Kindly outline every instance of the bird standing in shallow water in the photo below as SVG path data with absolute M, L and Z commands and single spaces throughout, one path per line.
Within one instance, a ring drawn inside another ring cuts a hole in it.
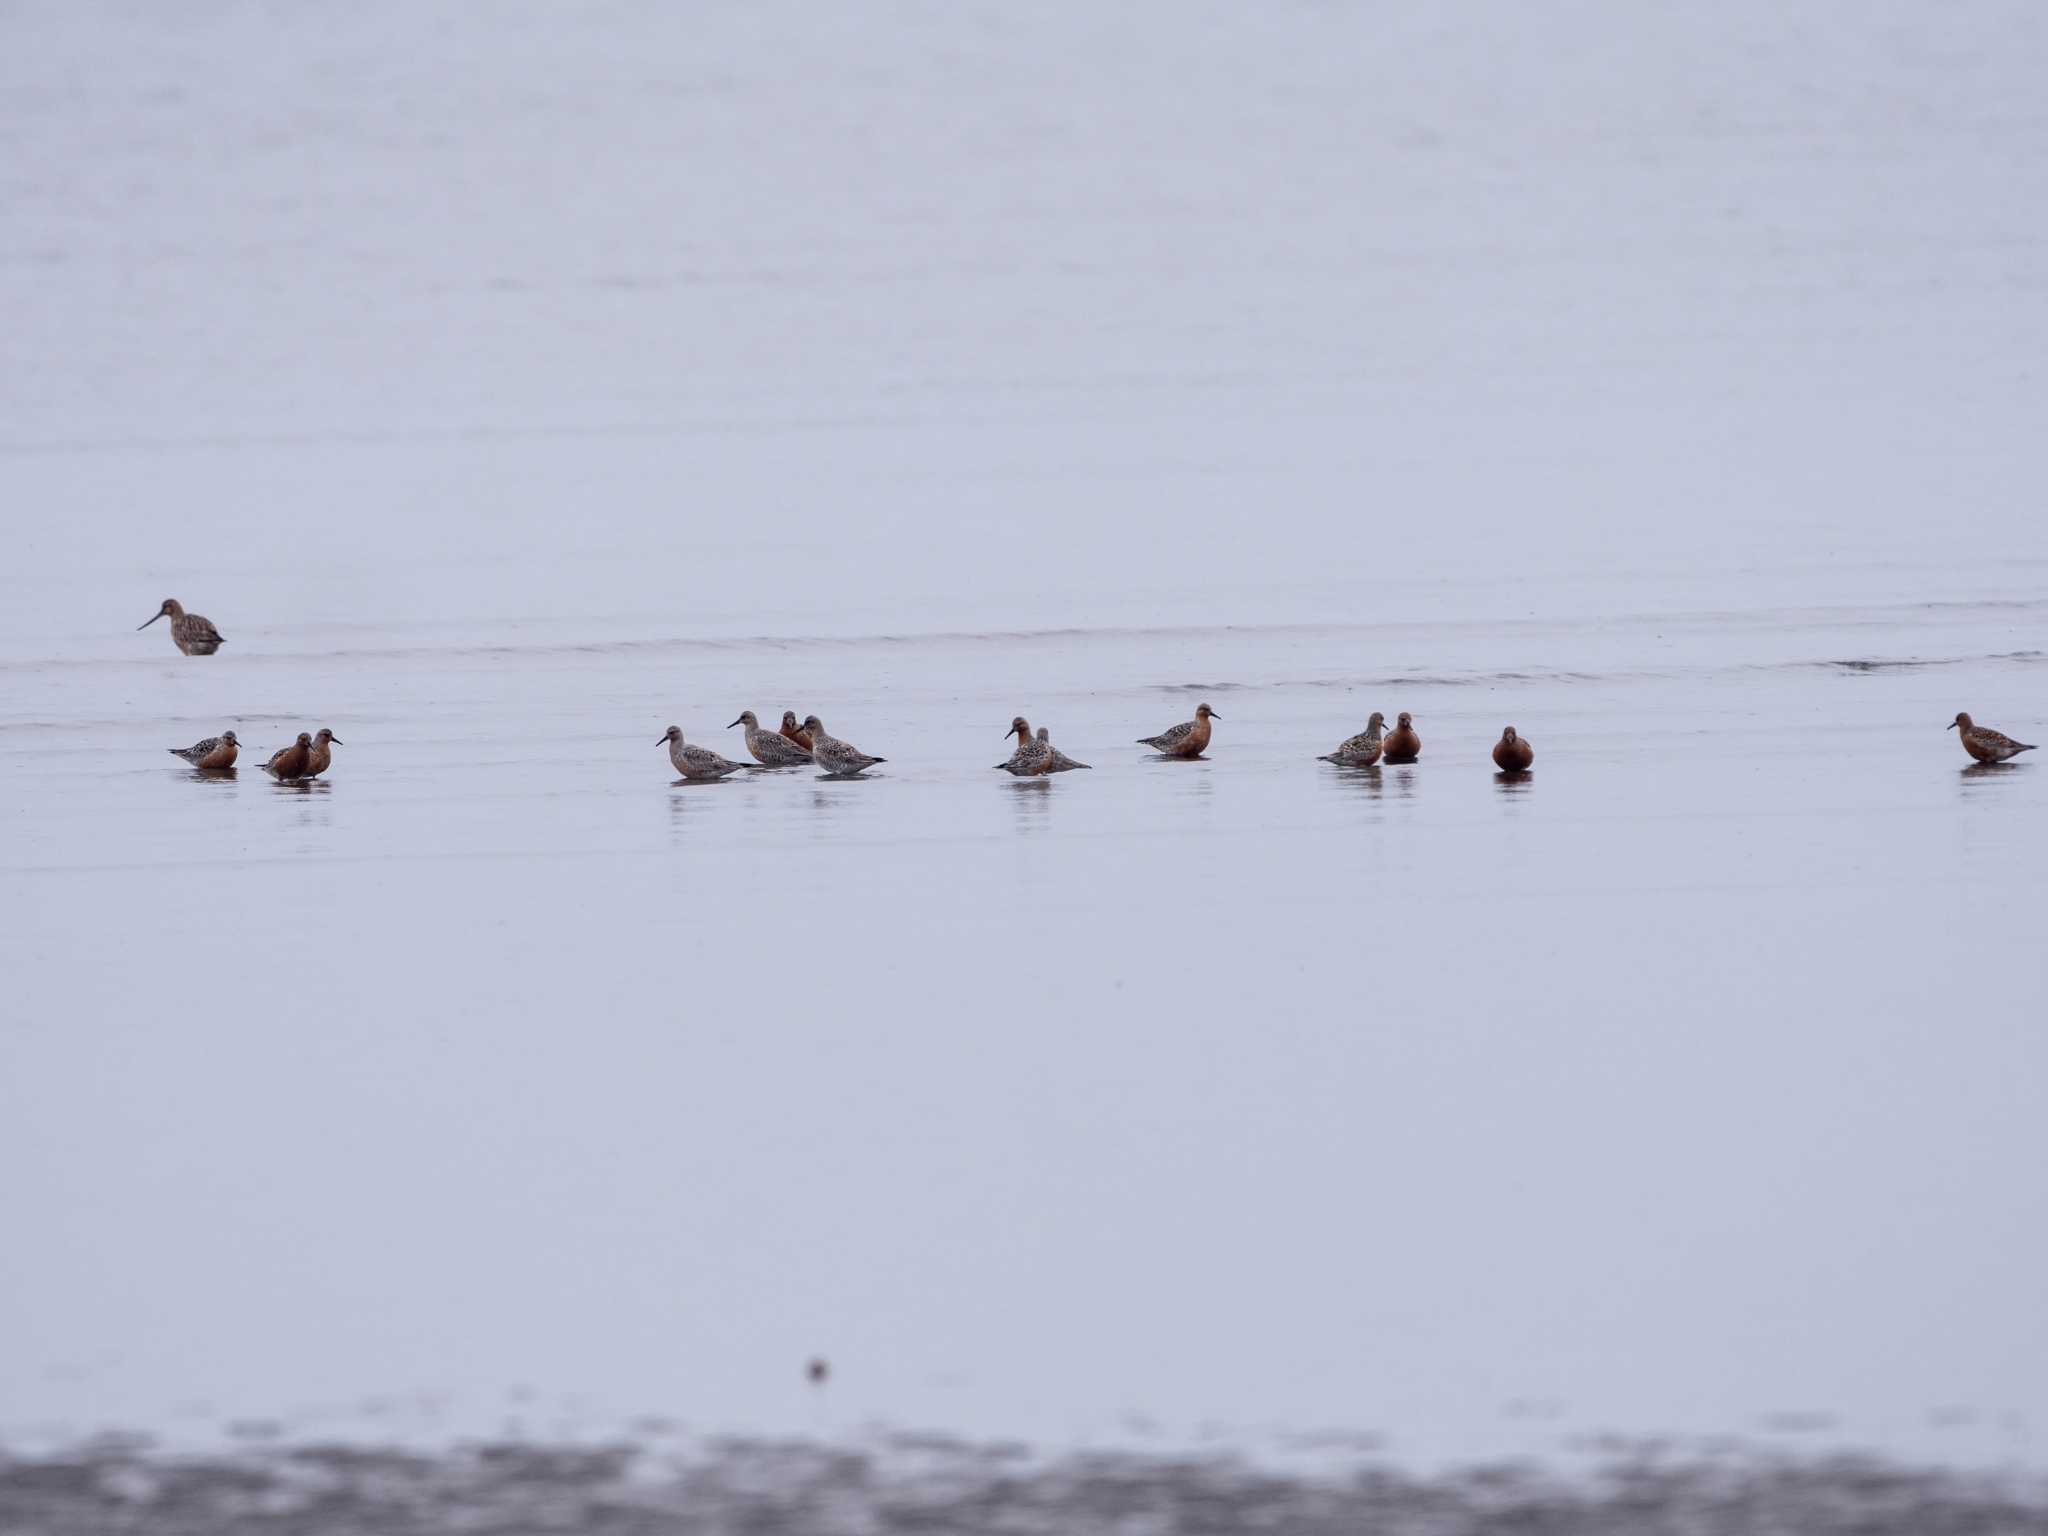
M 300 776 L 304 778 L 312 778 L 323 772 L 331 765 L 332 757 L 331 744 L 346 744 L 328 728 L 322 727 L 310 743 L 307 762 Z
M 672 765 L 683 779 L 695 781 L 714 781 L 741 770 L 746 765 L 725 759 L 711 749 L 687 744 L 678 726 L 671 725 L 657 743 L 667 742 Z
M 1527 771 L 1533 763 L 1534 752 L 1531 744 L 1519 736 L 1514 726 L 1507 726 L 1492 752 L 1493 761 L 1498 769 L 1507 773 L 1515 773 Z
M 797 766 L 810 763 L 812 759 L 809 749 L 800 745 L 785 733 L 767 731 L 760 728 L 757 717 L 750 709 L 744 712 L 729 726 L 745 726 L 744 739 L 749 752 L 762 765 L 773 768 Z
M 785 710 L 780 729 L 780 734 L 802 748 L 807 754 L 812 751 L 813 743 L 811 734 L 799 724 L 793 710 Z
M 1211 718 L 1221 718 L 1205 703 L 1198 705 L 1194 720 L 1179 723 L 1158 736 L 1138 739 L 1138 744 L 1150 746 L 1163 756 L 1185 759 L 1199 757 L 1211 740 Z
M 302 731 L 293 744 L 272 754 L 264 767 L 279 779 L 295 781 L 304 776 L 312 752 L 312 736 Z
M 828 733 L 817 716 L 811 714 L 803 721 L 803 730 L 810 736 L 813 759 L 830 777 L 851 777 L 861 774 L 866 768 L 887 761 L 883 758 L 865 754 L 850 744 L 833 737 Z
M 1323 755 L 1319 760 L 1345 766 L 1372 767 L 1379 761 L 1382 750 L 1381 744 L 1385 723 L 1383 713 L 1376 711 L 1370 715 L 1365 731 L 1347 739 L 1330 754 Z
M 212 655 L 225 640 L 211 621 L 200 615 L 187 613 L 176 599 L 166 598 L 155 615 L 137 630 L 145 629 L 162 617 L 170 617 L 170 633 L 176 646 L 184 655 Z
M 1007 761 L 993 766 L 1019 777 L 1041 775 L 1048 772 L 1052 754 L 1050 747 L 1032 736 L 1030 724 L 1023 716 L 1013 718 L 1010 733 L 1018 739 L 1018 746 Z
M 1382 740 L 1383 761 L 1389 763 L 1414 763 L 1419 756 L 1422 744 L 1419 736 L 1413 727 L 1411 715 L 1407 712 L 1401 712 L 1397 717 L 1396 729 Z
M 231 769 L 236 762 L 239 746 L 236 734 L 232 729 L 217 737 L 207 738 L 190 747 L 167 750 L 201 770 L 217 771 Z
M 1962 744 L 1969 756 L 1981 763 L 2003 762 L 2023 752 L 2036 749 L 2035 745 L 2021 743 L 1995 730 L 1976 726 L 1967 712 L 1958 714 L 1948 728 L 1958 730 Z
M 1072 759 L 1051 745 L 1048 727 L 1040 727 L 1037 733 L 1037 740 L 1050 754 L 1050 761 L 1044 772 L 1049 774 L 1082 769 L 1092 769 L 1092 765 Z

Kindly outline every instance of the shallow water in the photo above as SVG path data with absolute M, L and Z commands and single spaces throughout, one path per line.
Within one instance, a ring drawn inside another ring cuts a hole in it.
M 2039 1466 L 2048 1411 L 2039 933 L 2048 767 L 1972 770 L 1942 726 L 1958 710 L 2032 738 L 2048 668 L 2039 399 L 2038 15 L 1983 5 L 1812 34 L 1761 5 L 1709 22 L 1586 8 L 1553 35 L 1309 8 L 1019 26 L 998 7 L 949 7 L 870 31 L 775 5 L 695 21 L 624 6 L 598 27 L 510 6 L 489 36 L 373 5 L 330 14 L 36 12 L 0 57 L 10 95 L 0 459 L 0 735 L 7 1016 L 0 1028 L 0 1444 L 42 1450 L 109 1427 L 212 1445 L 238 1425 L 299 1441 L 603 1436 L 643 1415 L 830 1444 L 872 1422 L 1060 1446 L 1261 1450 L 1285 1434 L 1369 1435 L 1403 1466 L 1573 1455 L 1587 1433 L 1751 1435 L 1807 1453 L 1848 1444 L 1934 1464 Z M 888 764 L 862 783 L 784 774 L 674 787 L 657 737 L 668 723 L 733 753 L 740 709 L 809 711 Z M 234 726 L 260 757 L 322 723 L 344 739 L 328 782 L 196 777 L 162 750 Z M 1376 709 L 1417 713 L 1423 762 L 1361 775 L 1314 762 Z M 1094 769 L 1034 784 L 992 772 L 1020 709 Z M 1209 762 L 1151 763 L 1134 744 L 1210 701 L 1222 717 Z M 230 638 L 203 662 L 134 627 L 174 593 Z M 1497 782 L 1485 752 L 1507 722 L 1537 746 L 1529 780 Z M 1555 65 L 1542 88 L 1500 64 L 1517 37 Z
M 871 1418 L 1053 1440 L 1217 1423 L 1367 1429 L 1422 1457 L 1526 1447 L 1590 1429 L 1744 1430 L 1792 1413 L 1809 1435 L 1932 1455 L 2038 1455 L 2040 1042 L 2031 1020 L 2039 871 L 2023 856 L 2048 817 L 2037 769 L 1971 770 L 1940 724 L 1955 699 L 2027 695 L 2048 662 L 2018 653 L 2011 610 L 1890 614 L 1888 651 L 1927 665 L 1873 666 L 1864 614 L 1783 616 L 1771 646 L 1797 663 L 1706 666 L 1698 633 L 1670 667 L 1612 675 L 1528 670 L 1527 657 L 1618 648 L 1623 624 L 1541 635 L 1293 630 L 765 644 L 464 649 L 400 635 L 388 650 L 268 657 L 260 630 L 210 667 L 171 658 L 59 668 L 69 719 L 6 722 L 17 829 L 6 1119 L 16 1244 L 3 1418 L 14 1427 L 185 1424 L 251 1416 L 332 1430 L 373 1399 L 421 1431 L 617 1421 L 650 1410 L 716 1424 L 815 1430 Z M 792 706 L 891 760 L 862 782 L 796 771 L 678 787 L 655 738 L 671 718 L 708 741 L 740 709 Z M 346 742 L 326 783 L 199 777 L 157 748 L 234 722 L 265 750 L 310 696 Z M 1372 707 L 1417 711 L 1423 761 L 1361 773 L 1314 762 Z M 1020 704 L 1094 769 L 1028 783 L 992 771 Z M 1128 739 L 1186 716 L 1199 696 L 1221 713 L 1208 761 L 1160 763 Z M 1485 751 L 1509 710 L 1539 751 L 1526 781 L 1497 779 Z M 824 1425 L 794 1366 L 815 1351 L 840 1365 Z M 1330 658 L 1412 653 L 1398 683 Z

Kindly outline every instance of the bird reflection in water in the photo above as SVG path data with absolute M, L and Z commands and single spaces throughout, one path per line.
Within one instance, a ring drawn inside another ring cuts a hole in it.
M 1503 771 L 1494 773 L 1494 781 L 1497 789 L 1503 797 L 1514 798 L 1527 796 L 1533 788 L 1534 772 L 1523 771 Z
M 1377 802 L 1384 797 L 1385 785 L 1382 768 L 1375 765 L 1370 767 L 1340 766 L 1330 770 L 1344 792 Z
M 1011 794 L 1018 830 L 1029 833 L 1042 830 L 1048 825 L 1053 786 L 1052 780 L 1043 777 L 1010 780 L 1004 786 Z
M 1965 795 L 1981 795 L 1997 785 L 2007 782 L 2015 782 L 2027 773 L 2029 766 L 2018 762 L 1976 762 L 1958 770 Z

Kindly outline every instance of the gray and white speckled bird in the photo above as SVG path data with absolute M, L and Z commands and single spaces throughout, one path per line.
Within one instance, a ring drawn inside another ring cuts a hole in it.
M 1207 703 L 1198 704 L 1194 720 L 1179 723 L 1158 736 L 1138 739 L 1138 744 L 1150 746 L 1162 756 L 1189 759 L 1200 756 L 1205 750 L 1211 738 L 1211 718 L 1222 718 L 1213 712 Z
M 830 735 L 815 714 L 806 717 L 801 727 L 811 737 L 813 761 L 830 777 L 851 777 L 859 775 L 869 767 L 888 760 L 866 754 L 848 743 Z
M 1320 756 L 1318 760 L 1345 766 L 1370 767 L 1378 764 L 1382 749 L 1381 744 L 1385 726 L 1384 714 L 1376 711 L 1371 714 L 1365 731 L 1347 739 L 1331 753 Z
M 718 780 L 747 766 L 728 760 L 710 749 L 687 744 L 678 726 L 671 725 L 657 743 L 667 742 L 672 764 L 682 779 L 701 782 Z
M 170 634 L 177 648 L 185 655 L 213 655 L 225 639 L 208 618 L 186 612 L 178 600 L 166 598 L 155 615 L 137 630 L 145 629 L 159 618 L 170 617 Z
M 1008 760 L 993 767 L 1019 777 L 1042 775 L 1050 769 L 1051 753 L 1048 745 L 1032 736 L 1029 721 L 1020 715 L 1013 719 L 1009 732 L 1017 738 L 1018 745 Z
M 755 713 L 747 709 L 730 726 L 744 726 L 745 744 L 751 755 L 762 765 L 772 768 L 792 767 L 809 764 L 813 761 L 811 752 L 781 732 L 762 729 Z
M 1049 755 L 1048 765 L 1043 771 L 1049 774 L 1081 769 L 1092 769 L 1092 765 L 1069 758 L 1050 743 L 1049 728 L 1040 727 L 1037 733 L 1037 741 Z
M 215 771 L 233 768 L 238 755 L 239 743 L 235 732 L 230 729 L 219 736 L 207 738 L 190 747 L 167 750 L 199 769 Z

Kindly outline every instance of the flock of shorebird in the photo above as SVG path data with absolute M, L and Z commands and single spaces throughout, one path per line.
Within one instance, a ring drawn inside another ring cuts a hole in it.
M 262 766 L 281 781 L 292 782 L 312 779 L 325 772 L 332 762 L 332 745 L 346 744 L 328 728 L 323 727 L 315 734 L 301 731 L 293 743 L 272 753 Z M 166 749 L 199 770 L 210 772 L 232 771 L 237 763 L 240 747 L 236 733 L 231 728 L 219 736 L 206 738 L 190 747 Z
M 679 727 L 671 725 L 656 744 L 666 743 L 672 765 L 684 780 L 711 781 L 747 769 L 817 765 L 827 777 L 852 778 L 886 759 L 868 754 L 826 733 L 818 717 L 810 714 L 799 724 L 793 710 L 785 710 L 779 731 L 763 730 L 755 713 L 748 709 L 727 727 L 741 726 L 753 764 L 729 760 L 711 749 L 688 743 Z M 1375 711 L 1364 729 L 1318 759 L 1347 767 L 1370 768 L 1382 762 L 1404 764 L 1417 762 L 1423 746 L 1409 713 L 1399 713 L 1394 731 L 1386 732 L 1384 714 Z M 1039 777 L 1093 766 L 1067 756 L 1051 743 L 1049 727 L 1033 729 L 1026 716 L 1014 716 L 1005 737 L 1014 736 L 1017 744 L 1009 758 L 993 767 L 1017 777 Z M 1162 759 L 1201 759 L 1212 739 L 1213 721 L 1222 717 L 1202 702 L 1191 719 L 1135 743 L 1152 748 Z M 1534 748 L 1509 725 L 1493 749 L 1493 762 L 1504 775 L 1526 773 L 1534 763 Z
M 715 781 L 746 769 L 816 766 L 831 778 L 855 778 L 888 759 L 871 755 L 828 733 L 815 713 L 799 722 L 793 710 L 784 711 L 779 731 L 764 730 L 754 712 L 747 709 L 727 727 L 744 727 L 744 742 L 754 764 L 733 761 L 707 747 L 687 742 L 679 726 L 670 725 L 656 743 L 666 745 L 671 764 L 684 781 Z M 1374 711 L 1363 730 L 1317 760 L 1357 768 L 1416 763 L 1423 747 L 1410 713 L 1398 713 L 1393 731 L 1386 731 L 1384 714 Z M 1090 767 L 1053 747 L 1047 727 L 1034 730 L 1020 714 L 1005 733 L 1018 741 L 1009 759 L 993 766 L 1017 777 L 1037 777 Z M 328 769 L 338 737 L 324 727 L 317 734 L 299 733 L 295 742 L 272 754 L 264 768 L 283 782 L 311 779 Z M 1204 702 L 1190 719 L 1137 742 L 1167 759 L 1198 759 L 1208 748 L 1217 714 Z M 212 655 L 225 640 L 209 619 L 187 612 L 176 599 L 167 599 L 143 627 L 168 616 L 173 643 L 185 655 Z M 2035 747 L 1976 724 L 1968 713 L 1959 713 L 1947 728 L 1956 729 L 1966 753 L 1978 763 L 2002 763 Z M 217 772 L 234 769 L 240 749 L 235 733 L 229 730 L 187 748 L 168 749 L 202 771 Z M 1534 762 L 1534 746 L 1509 725 L 1491 750 L 1493 763 L 1502 774 L 1528 773 Z

